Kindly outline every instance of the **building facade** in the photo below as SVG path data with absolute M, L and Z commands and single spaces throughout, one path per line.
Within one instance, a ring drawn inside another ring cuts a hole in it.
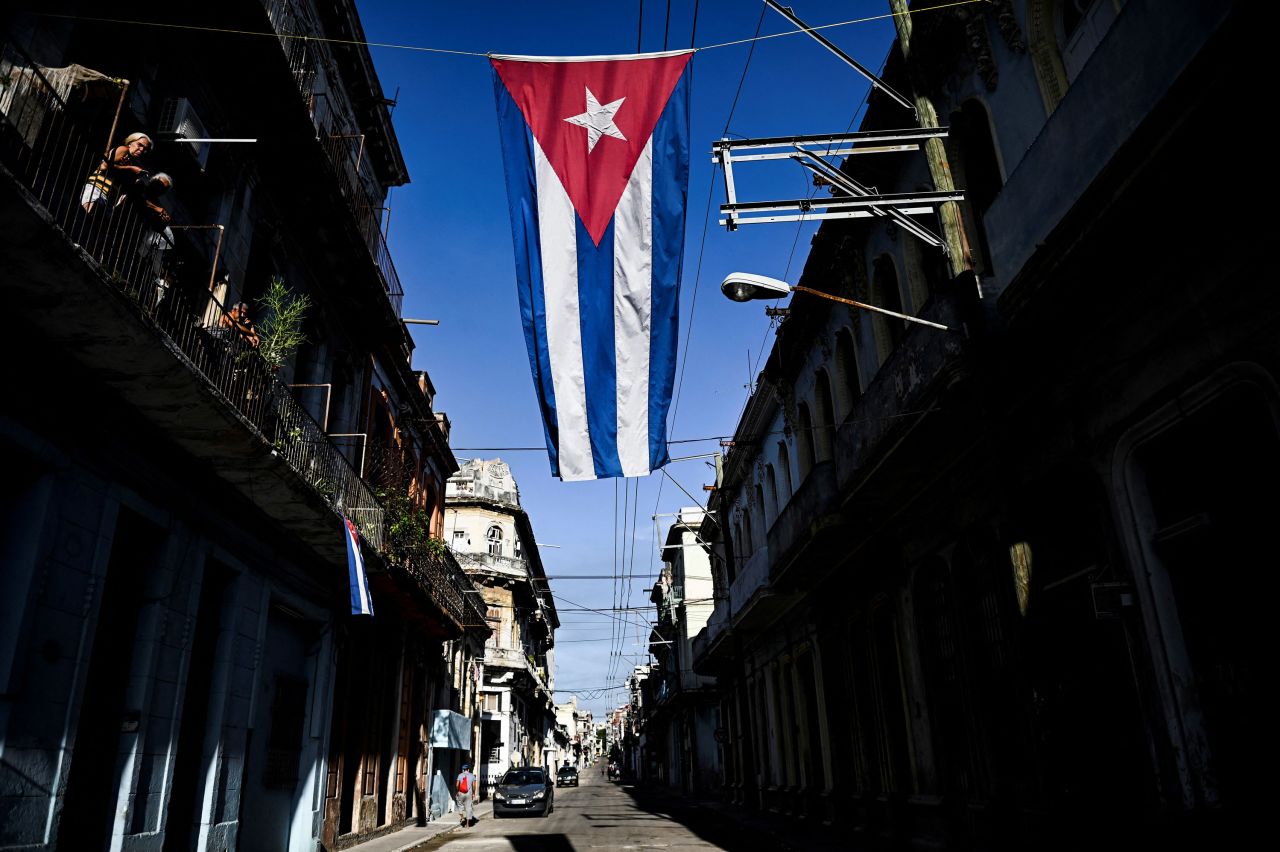
M 693 671 L 692 640 L 706 625 L 714 607 L 714 585 L 709 554 L 700 541 L 700 532 L 705 513 L 700 508 L 682 508 L 667 533 L 662 551 L 663 569 L 650 594 L 658 612 L 648 646 L 653 659 L 652 700 L 643 719 L 647 749 L 656 755 L 656 772 L 653 781 L 689 794 L 717 794 L 721 787 L 720 749 L 716 738 L 719 725 L 719 701 L 714 678 Z
M 871 845 L 952 848 L 1097 848 L 1157 842 L 1220 844 L 1239 834 L 1257 813 L 1270 749 L 1261 718 L 1262 604 L 1245 567 L 1268 563 L 1267 523 L 1277 504 L 1269 483 L 1280 455 L 1276 298 L 1260 283 L 1261 248 L 1246 227 L 1204 231 L 1178 209 L 1178 177 L 1216 162 L 1204 139 L 1245 107 L 1232 88 L 1263 29 L 1244 3 L 1006 1 L 945 10 L 913 2 L 885 66 L 885 80 L 912 98 L 922 122 L 950 125 L 946 144 L 872 169 L 868 158 L 848 158 L 844 172 L 888 192 L 934 187 L 951 173 L 967 199 L 942 217 L 947 257 L 881 218 L 822 224 L 800 281 L 814 289 L 921 316 L 950 328 L 943 332 L 797 294 L 740 422 L 700 534 L 714 544 L 718 601 L 694 648 L 695 668 L 719 678 L 727 796 L 745 806 L 830 825 Z M 873 93 L 862 129 L 911 127 L 908 111 Z M 1244 200 L 1227 179 L 1215 186 L 1226 209 Z
M 239 40 L 204 32 L 117 27 L 74 18 L 93 9 L 67 3 L 71 18 L 0 12 L 0 266 L 14 333 L 3 340 L 7 396 L 0 410 L 0 442 L 15 461 L 7 494 L 0 610 L 0 848 L 309 850 L 341 847 L 415 820 L 423 810 L 419 729 L 437 707 L 462 708 L 452 683 L 463 646 L 479 649 L 489 628 L 464 592 L 470 581 L 440 543 L 445 479 L 457 468 L 427 372 L 411 368 L 412 341 L 399 317 L 401 289 L 380 225 L 386 190 L 409 179 L 367 50 L 354 44 L 330 48 L 297 35 L 362 38 L 354 3 L 246 2 L 222 4 L 209 24 L 282 36 Z M 368 573 L 368 599 L 348 574 L 348 530 Z M 145 1 L 130 8 L 139 20 L 170 21 L 174 7 Z M 260 145 L 182 141 L 259 137 Z M 295 297 L 306 297 L 299 321 L 289 319 Z
M 471 460 L 464 463 L 447 483 L 445 539 L 475 585 L 492 631 L 485 646 L 480 698 L 480 749 L 477 765 L 482 787 L 495 783 L 510 767 L 553 765 L 560 749 L 555 740 L 556 720 L 553 698 L 555 665 L 554 634 L 559 622 L 528 515 L 520 503 L 519 491 L 509 466 L 500 460 Z

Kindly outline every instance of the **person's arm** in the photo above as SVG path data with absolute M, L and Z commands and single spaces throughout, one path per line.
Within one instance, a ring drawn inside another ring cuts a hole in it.
M 146 199 L 145 205 L 165 223 L 169 223 L 171 221 L 171 217 L 167 210 L 157 203 Z
M 111 162 L 112 167 L 119 171 L 125 171 L 140 175 L 144 170 L 141 166 L 128 164 L 126 161 L 129 155 L 127 146 L 121 146 L 112 151 Z

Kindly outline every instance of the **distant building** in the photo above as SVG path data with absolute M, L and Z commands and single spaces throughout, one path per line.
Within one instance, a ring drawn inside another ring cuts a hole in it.
M 547 764 L 555 760 L 560 748 L 555 741 L 556 720 L 552 694 L 554 687 L 554 632 L 559 622 L 528 516 L 521 505 L 518 488 L 508 465 L 500 459 L 467 461 L 447 483 L 444 533 L 447 543 L 477 587 L 492 632 L 485 647 L 483 680 L 480 687 L 481 723 L 479 774 L 483 784 L 493 783 L 511 766 Z
M 653 659 L 653 698 L 643 715 L 647 750 L 652 753 L 656 769 L 652 780 L 688 793 L 718 792 L 721 784 L 721 757 L 716 737 L 719 726 L 719 700 L 714 678 L 693 671 L 692 639 L 706 624 L 714 605 L 714 585 L 709 555 L 699 536 L 705 513 L 696 507 L 681 509 L 666 536 L 662 552 L 663 570 L 650 595 L 658 613 L 648 646 Z

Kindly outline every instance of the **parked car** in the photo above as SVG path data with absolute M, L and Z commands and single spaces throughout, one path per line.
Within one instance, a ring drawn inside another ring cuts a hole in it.
M 495 819 L 514 813 L 528 814 L 533 813 L 545 816 L 552 812 L 554 804 L 554 785 L 549 776 L 541 767 L 523 767 L 508 770 L 499 781 L 493 792 L 493 814 Z
M 563 766 L 558 769 L 556 777 L 556 787 L 571 786 L 577 787 L 579 784 L 579 776 L 578 769 L 573 766 Z

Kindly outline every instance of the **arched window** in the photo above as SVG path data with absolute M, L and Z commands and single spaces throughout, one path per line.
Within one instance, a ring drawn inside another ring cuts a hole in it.
M 781 475 L 783 491 L 782 490 L 783 502 L 780 506 L 786 504 L 794 490 L 794 482 L 792 476 L 789 449 L 785 441 L 779 441 L 777 445 L 778 459 Z
M 835 359 L 836 391 L 839 407 L 839 417 L 842 421 L 850 415 L 857 400 L 861 394 L 861 386 L 855 348 L 852 335 L 848 329 L 842 329 L 836 336 L 836 355 Z
M 488 554 L 496 556 L 502 556 L 502 542 L 503 534 L 500 526 L 494 525 L 487 530 L 486 537 L 488 544 Z
M 1115 20 L 1119 4 L 1112 0 L 1030 0 L 1027 9 L 1030 53 L 1047 114 L 1052 114 L 1064 96 L 1070 83 L 1076 78 Z
M 897 274 L 892 259 L 885 254 L 875 261 L 871 287 L 871 304 L 891 311 L 902 313 L 902 307 Z M 884 363 L 897 346 L 905 333 L 905 322 L 879 313 L 871 313 L 871 317 L 879 365 Z
M 770 508 L 765 511 L 771 512 L 771 517 L 776 520 L 777 516 L 781 511 L 782 504 L 780 503 L 775 468 L 770 464 L 765 467 L 765 474 L 767 490 L 767 496 L 771 502 Z
M 798 406 L 798 434 L 797 439 L 799 463 L 799 478 L 802 482 L 816 463 L 814 451 L 813 419 L 807 404 L 802 402 Z
M 830 382 L 826 370 L 818 370 L 815 377 L 815 400 L 817 419 L 814 444 L 816 461 L 830 461 L 834 454 L 834 427 L 835 421 Z
M 755 549 L 749 509 L 744 508 L 742 514 L 742 549 L 741 554 L 744 560 L 748 558 L 753 554 Z
M 962 204 L 968 229 L 975 239 L 982 275 L 993 275 L 993 267 L 984 220 L 985 214 L 1003 187 L 1002 173 L 986 107 L 979 101 L 971 99 L 963 104 L 960 110 L 952 114 L 950 136 L 957 155 L 952 158 L 952 166 L 958 182 L 965 187 L 966 199 Z
M 1068 84 L 1074 81 L 1115 20 L 1116 16 L 1116 3 L 1112 0 L 1060 0 L 1056 5 L 1055 34 L 1061 54 Z
M 760 484 L 755 484 L 754 489 L 755 501 L 760 511 L 761 525 L 762 523 L 761 534 L 763 539 L 768 529 L 772 515 L 765 502 L 765 497 L 763 489 Z

